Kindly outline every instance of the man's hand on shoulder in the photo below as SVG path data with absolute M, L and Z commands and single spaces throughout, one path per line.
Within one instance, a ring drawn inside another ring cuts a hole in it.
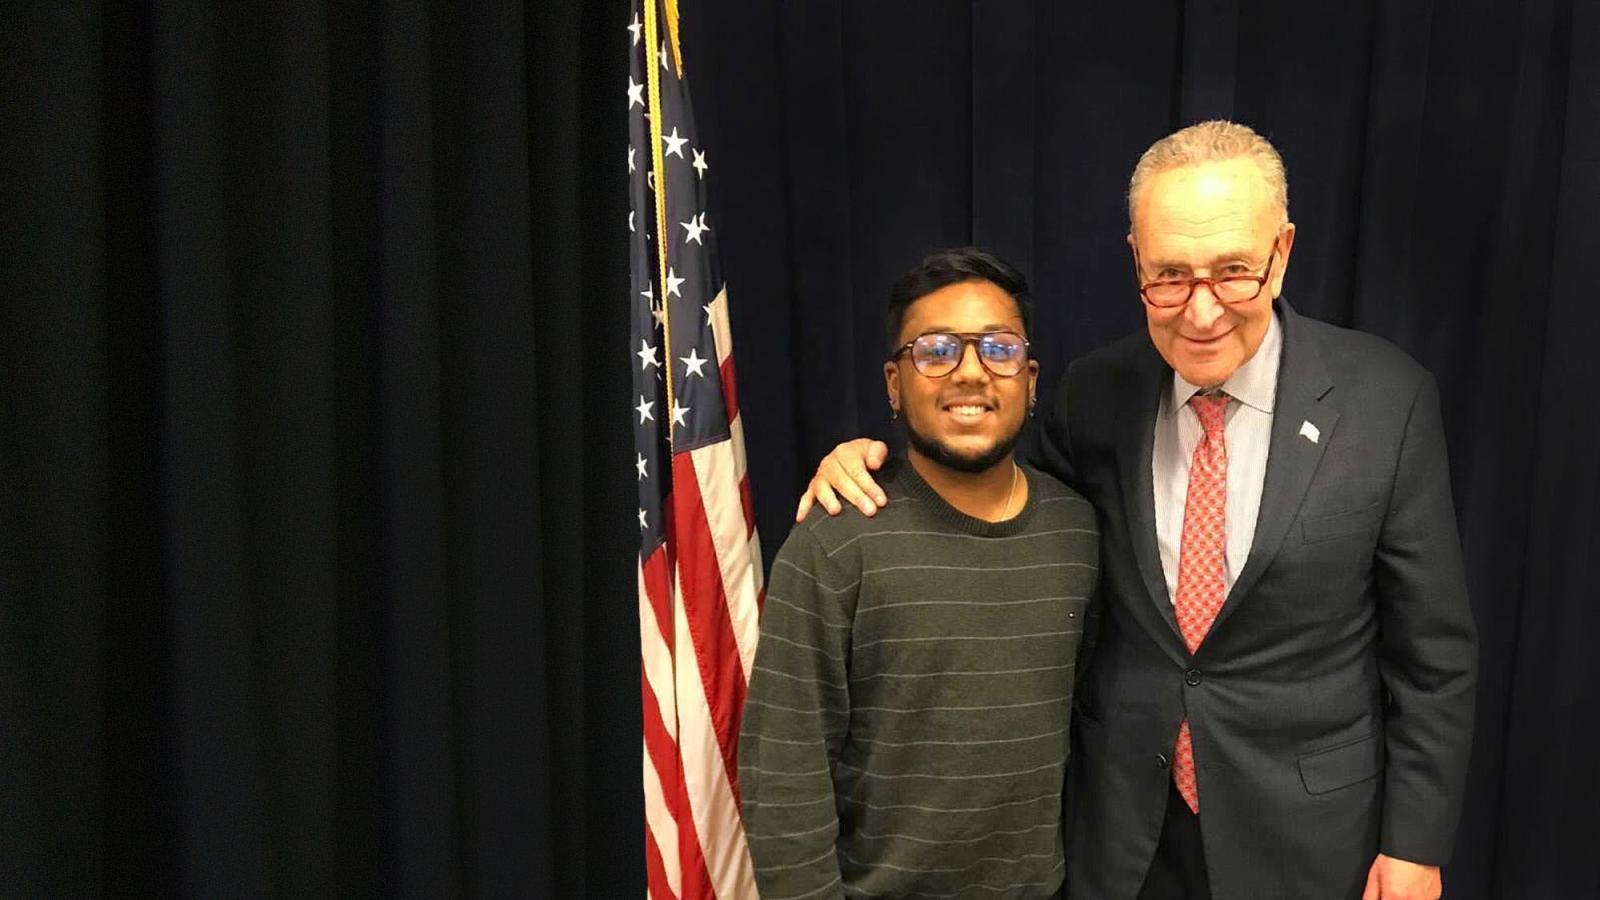
M 795 520 L 799 522 L 804 520 L 814 504 L 819 504 L 831 515 L 838 515 L 843 509 L 841 498 L 868 516 L 874 515 L 879 507 L 887 504 L 887 497 L 868 472 L 881 469 L 888 456 L 888 446 L 881 441 L 860 438 L 838 444 L 821 462 L 797 508 Z
M 1362 900 L 1438 900 L 1442 892 L 1440 868 L 1436 866 L 1427 866 L 1379 854 L 1370 869 Z

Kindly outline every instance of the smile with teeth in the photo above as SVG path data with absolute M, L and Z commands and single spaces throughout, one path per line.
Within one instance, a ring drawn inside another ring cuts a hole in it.
M 944 410 L 958 420 L 977 420 L 992 411 L 992 407 L 983 403 L 964 402 L 960 403 L 945 404 Z

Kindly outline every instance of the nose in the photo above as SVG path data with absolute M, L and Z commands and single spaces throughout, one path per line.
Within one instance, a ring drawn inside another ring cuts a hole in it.
M 1201 332 L 1208 331 L 1223 314 L 1225 307 L 1217 298 L 1210 285 L 1202 282 L 1194 285 L 1192 295 L 1185 309 L 1185 316 L 1192 328 Z
M 988 381 L 989 373 L 979 358 L 977 346 L 973 342 L 968 342 L 963 346 L 960 362 L 951 376 L 953 381 L 966 382 L 977 382 Z

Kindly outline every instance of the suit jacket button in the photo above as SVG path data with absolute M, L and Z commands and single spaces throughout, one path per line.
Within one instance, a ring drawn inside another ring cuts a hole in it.
M 1158 768 L 1166 769 L 1169 763 L 1168 758 L 1163 754 L 1157 754 L 1155 759 Z
M 1202 682 L 1202 673 L 1197 669 L 1191 668 L 1185 672 L 1184 682 L 1190 686 L 1199 686 Z

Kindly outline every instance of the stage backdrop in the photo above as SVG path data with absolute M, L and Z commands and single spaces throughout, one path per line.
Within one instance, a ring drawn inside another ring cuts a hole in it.
M 186 0 L 150 5 L 8 3 L 0 33 L 0 886 L 15 896 L 639 896 L 643 889 L 635 507 L 627 340 L 626 2 L 430 3 L 293 0 L 267 8 Z M 1298 236 L 1286 293 L 1300 311 L 1390 337 L 1439 376 L 1483 661 L 1470 794 L 1447 897 L 1600 897 L 1600 784 L 1592 764 L 1600 732 L 1600 608 L 1587 564 L 1600 555 L 1600 354 L 1594 258 L 1600 251 L 1600 7 L 1588 0 L 1026 2 L 682 0 L 685 57 L 715 187 L 708 221 L 723 245 L 759 526 L 769 554 L 781 544 L 802 479 L 838 438 L 886 434 L 880 310 L 887 282 L 932 246 L 978 242 L 1017 262 L 1033 280 L 1046 393 L 1072 357 L 1142 324 L 1125 250 L 1122 187 L 1139 150 L 1176 126 L 1219 114 L 1254 124 L 1284 151 Z

